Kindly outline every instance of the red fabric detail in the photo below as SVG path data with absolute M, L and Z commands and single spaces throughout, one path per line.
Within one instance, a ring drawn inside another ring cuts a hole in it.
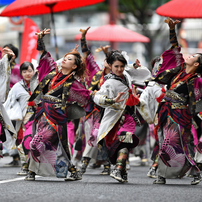
M 156 98 L 157 102 L 159 102 L 160 103 L 162 99 L 163 99 L 165 95 L 165 91 L 164 86 L 161 90 L 162 92 L 160 96 Z
M 157 126 L 154 126 L 154 132 L 155 140 L 158 141 L 158 131 L 159 125 L 155 125 Z
M 28 104 L 28 106 L 35 106 L 36 105 L 34 101 L 33 99 L 33 101 L 29 101 Z M 31 91 L 29 91 L 29 95 L 31 96 Z
M 60 78 L 63 74 L 62 75 L 62 70 L 54 76 L 51 83 L 51 87 L 49 91 L 54 89 L 65 82 L 66 82 L 66 80 L 73 74 L 71 73 L 64 78 L 60 81 L 58 83 L 58 78 Z
M 28 106 L 35 106 L 35 102 L 33 101 L 29 101 L 28 104 Z
M 21 126 L 18 132 L 17 141 L 16 139 L 16 144 L 18 147 L 19 143 L 20 145 L 23 139 L 23 130 L 22 126 Z
M 130 88 L 129 91 L 128 90 L 129 94 L 129 95 L 128 99 L 125 104 L 128 106 L 133 106 L 138 104 L 139 102 L 139 98 L 138 98 L 134 96 L 133 97 L 132 91 Z
M 115 140 L 116 139 L 118 138 L 117 133 L 119 129 L 120 120 L 118 121 L 117 122 L 105 137 L 104 140 L 105 138 L 105 143 L 107 147 L 111 147 L 112 144 Z

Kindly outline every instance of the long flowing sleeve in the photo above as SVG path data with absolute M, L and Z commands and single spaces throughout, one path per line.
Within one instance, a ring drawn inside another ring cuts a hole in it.
M 81 49 L 83 54 L 86 54 L 84 55 L 86 59 L 87 75 L 88 73 L 88 75 L 86 79 L 87 85 L 88 86 L 89 86 L 91 81 L 93 77 L 100 69 L 98 65 L 95 61 L 93 56 L 89 48 L 88 47 L 86 40 L 86 38 L 82 36 L 81 39 Z
M 38 72 L 38 79 L 40 83 L 41 81 L 44 77 L 45 76 L 51 71 L 54 69 L 56 69 L 56 63 L 51 56 L 49 52 L 47 52 L 40 60 L 39 64 L 37 68 Z
M 170 38 L 171 50 L 173 48 L 177 48 L 178 46 L 177 35 L 176 37 L 175 27 L 174 29 L 170 29 Z
M 100 90 L 95 93 L 94 98 L 94 102 L 98 105 L 104 108 L 108 108 L 109 107 L 115 110 L 121 110 L 125 107 L 125 103 L 128 98 L 128 87 L 122 84 L 121 82 L 114 79 L 109 79 L 105 81 L 105 83 L 101 86 Z M 117 103 L 115 103 L 111 100 L 114 99 L 118 94 L 118 92 L 125 92 L 125 94 L 120 98 L 124 99 L 124 101 Z M 120 87 L 117 87 L 118 86 Z
M 149 86 L 146 87 L 143 91 L 140 97 L 139 96 L 140 105 L 137 106 L 137 108 L 139 112 L 145 121 L 150 124 L 154 123 L 154 121 L 157 109 L 159 104 L 156 99 L 157 98 L 162 94 L 162 86 L 161 86 L 158 84 L 153 82 L 149 82 Z
M 86 64 L 88 76 L 88 78 L 86 78 L 87 85 L 89 86 L 91 82 L 94 75 L 99 71 L 100 71 L 100 68 L 94 59 L 93 55 L 91 54 L 89 54 L 86 59 Z
M 93 101 L 92 98 L 92 91 L 90 91 L 83 86 L 79 81 L 75 80 L 72 85 L 69 92 L 68 101 L 72 102 L 76 102 L 81 105 L 86 107 L 89 103 Z
M 128 75 L 129 73 L 130 78 L 132 83 L 138 85 L 143 85 L 143 86 L 145 85 L 144 81 L 147 80 L 149 80 L 151 78 L 151 74 L 150 70 L 146 67 L 142 66 L 135 69 L 133 66 L 134 65 L 129 65 L 126 67 L 125 68 L 124 73 L 125 71 Z
M 5 109 L 9 111 L 11 109 L 16 106 L 19 106 L 20 106 L 19 113 L 23 114 L 22 115 L 22 119 L 25 116 L 27 107 L 27 103 L 30 96 L 29 94 L 24 88 L 21 83 L 23 82 L 21 81 L 17 83 L 16 83 L 9 92 L 8 97 L 5 103 L 4 104 Z M 8 113 L 9 116 L 11 120 L 14 120 L 13 117 L 16 114 L 12 114 Z M 18 105 L 16 104 L 17 101 L 20 104 Z
M 184 60 L 183 56 L 181 52 L 181 47 L 179 46 L 178 45 L 177 37 L 176 36 L 175 29 L 170 29 L 170 40 L 171 48 L 167 50 L 161 55 L 160 60 L 156 65 L 153 70 L 153 76 L 152 74 L 153 79 L 157 78 L 162 72 L 171 70 L 172 69 L 178 67 L 182 67 Z
M 9 91 L 10 85 L 10 81 L 11 69 L 8 59 L 8 55 L 3 55 L 5 56 L 1 59 L 0 60 L 0 93 L 1 91 L 0 96 L 0 102 L 3 103 L 4 103 L 7 97 Z

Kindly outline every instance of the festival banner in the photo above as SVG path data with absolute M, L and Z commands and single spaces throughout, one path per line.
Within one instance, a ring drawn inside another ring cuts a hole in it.
M 37 59 L 38 51 L 36 50 L 37 46 L 37 35 L 34 34 L 37 32 L 39 32 L 39 28 L 38 27 L 35 23 L 34 21 L 29 18 L 26 18 L 24 24 L 24 31 L 22 36 L 21 51 L 20 60 L 20 64 L 21 64 L 26 61 L 31 62 L 33 58 L 34 59 Z

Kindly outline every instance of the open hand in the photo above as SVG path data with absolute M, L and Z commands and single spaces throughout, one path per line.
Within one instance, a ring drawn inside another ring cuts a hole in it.
M 45 29 L 39 32 L 37 32 L 34 34 L 38 36 L 38 38 L 41 38 L 48 34 L 50 34 L 50 29 L 46 29 L 45 27 Z
M 172 19 L 168 17 L 168 18 L 163 21 L 168 24 L 170 28 L 170 29 L 174 29 L 176 24 L 180 23 L 180 21 L 178 20 L 173 21 Z
M 78 52 L 78 48 L 79 46 L 80 45 L 76 44 L 74 49 L 72 50 Z
M 90 28 L 90 26 L 86 29 L 80 29 L 81 34 L 82 32 L 82 37 L 86 37 L 85 36 Z
M 137 58 L 136 61 L 133 66 L 136 70 L 138 67 L 142 67 L 141 66 L 140 62 Z
M 9 61 L 12 62 L 16 57 L 14 53 L 11 49 L 7 48 L 3 48 L 3 55 L 7 54 L 8 55 L 12 57 L 13 58 Z
M 101 46 L 95 50 L 95 52 L 99 52 L 102 51 L 106 54 L 107 53 L 109 48 L 110 48 L 110 45 L 105 45 L 107 46 L 102 47 L 104 46 Z
M 114 98 L 115 103 L 118 103 L 124 101 L 124 99 L 121 99 L 121 96 L 125 94 L 124 92 L 120 92 L 118 93 L 116 98 Z

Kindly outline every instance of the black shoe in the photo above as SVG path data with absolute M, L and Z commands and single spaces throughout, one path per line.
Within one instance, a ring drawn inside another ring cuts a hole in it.
M 199 171 L 202 171 L 202 163 L 197 163 L 197 167 L 201 170 Z
M 117 169 L 115 169 L 111 172 L 110 176 L 118 181 L 122 183 L 127 182 L 122 178 L 121 171 Z
M 147 174 L 148 177 L 153 178 L 157 178 L 156 171 L 157 170 L 153 167 L 151 167 Z
M 28 173 L 24 180 L 27 181 L 35 181 L 35 175 L 37 175 L 33 172 L 28 172 Z
M 99 174 L 101 175 L 110 175 L 110 166 L 104 166 L 104 170 Z
M 121 173 L 122 179 L 125 181 L 123 182 L 128 182 L 128 175 L 126 170 L 122 171 L 122 175 Z
M 86 172 L 87 165 L 83 163 L 81 167 L 81 171 L 80 171 L 82 175 Z
M 72 181 L 81 180 L 82 179 L 82 175 L 80 171 L 78 170 L 74 171 L 73 171 L 69 177 L 64 179 L 66 181 Z
M 166 184 L 166 179 L 164 177 L 158 176 L 158 178 L 152 183 L 155 184 Z
M 7 164 L 4 164 L 3 167 L 21 167 L 21 163 L 20 160 L 13 160 L 13 161 Z
M 201 175 L 200 174 L 195 176 L 194 175 L 194 179 L 195 180 L 191 181 L 191 185 L 195 185 L 199 184 L 202 179 Z
M 89 164 L 89 168 L 93 169 L 100 168 L 102 166 L 100 165 L 95 163 L 90 165 Z
M 92 158 L 84 157 L 83 158 L 82 162 L 81 171 L 80 169 L 82 176 L 86 171 L 87 167 L 91 159 Z
M 21 169 L 17 174 L 18 175 L 23 176 L 27 176 L 28 172 L 28 169 L 22 168 Z

